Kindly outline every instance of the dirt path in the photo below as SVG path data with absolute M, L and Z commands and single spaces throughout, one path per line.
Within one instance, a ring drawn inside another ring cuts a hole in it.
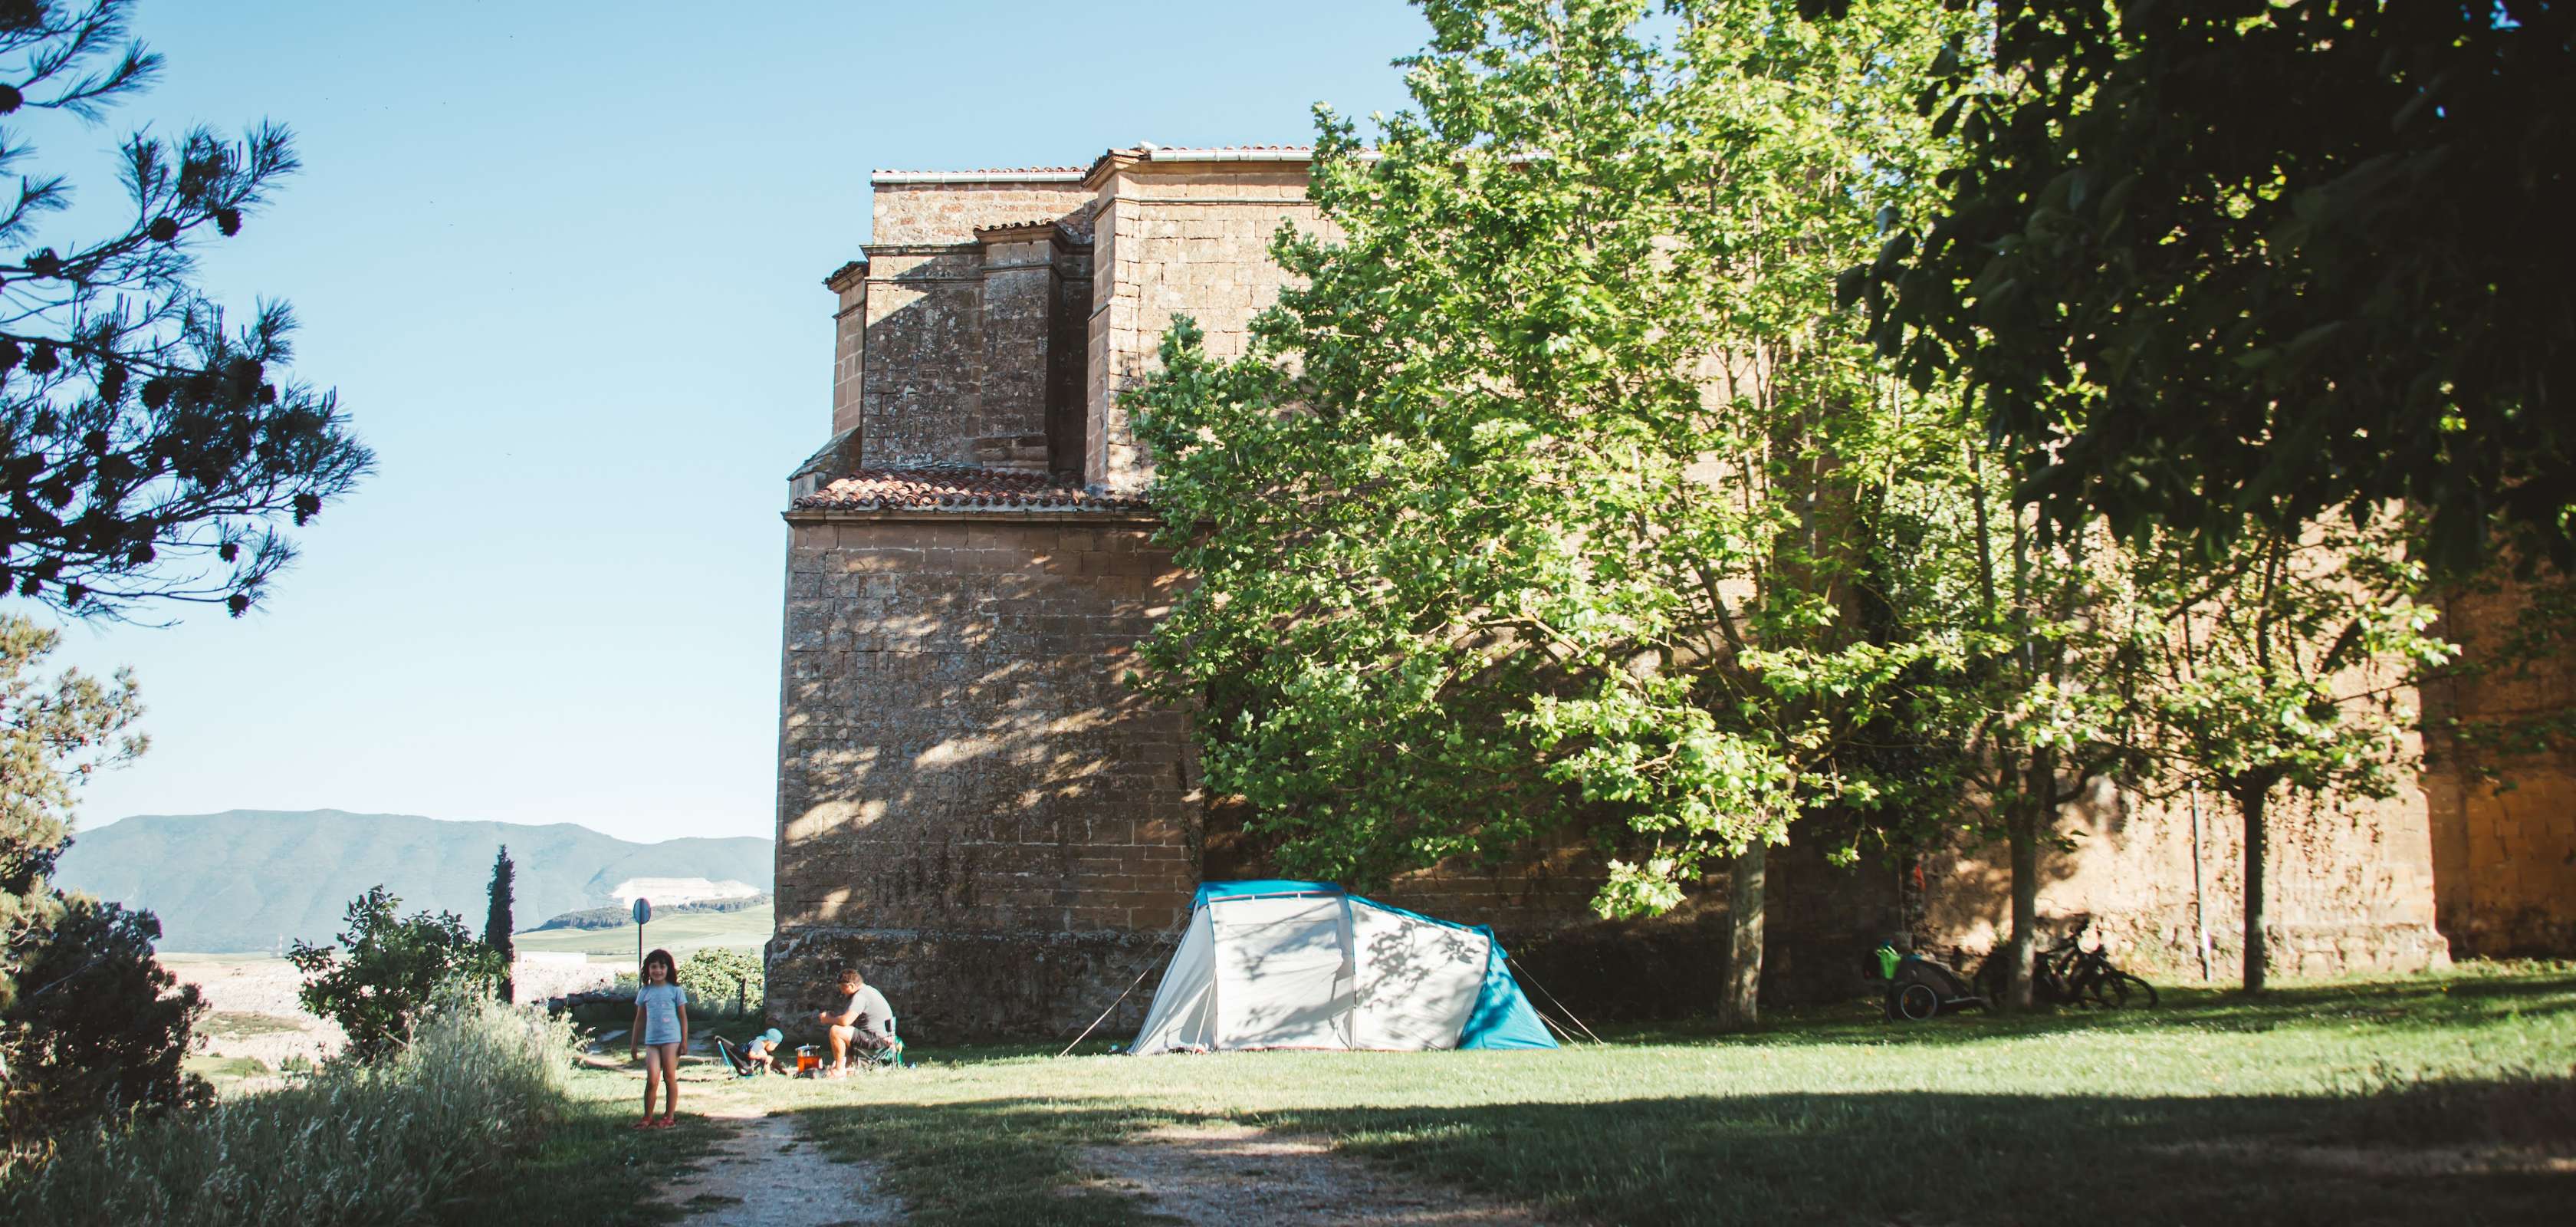
M 1226 1224 L 1230 1227 L 1286 1227 L 1297 1224 L 1363 1224 L 1372 1227 L 1536 1227 L 1547 1220 L 1509 1204 L 1391 1175 L 1311 1137 L 1273 1135 L 1249 1126 L 1219 1123 L 1162 1129 L 1142 1134 L 1119 1146 L 1089 1148 L 1082 1153 L 1086 1165 L 1107 1175 L 1087 1187 L 1127 1193 L 1148 1199 L 1153 1210 L 1193 1224 Z
M 698 1171 L 668 1188 L 663 1199 L 693 1210 L 685 1224 L 721 1224 L 725 1227 L 846 1227 L 904 1222 L 902 1208 L 873 1163 L 835 1163 L 814 1144 L 799 1137 L 789 1116 L 769 1114 L 758 1104 L 732 1102 L 692 1086 L 682 1106 L 685 1112 L 701 1114 L 731 1135 L 711 1149 Z

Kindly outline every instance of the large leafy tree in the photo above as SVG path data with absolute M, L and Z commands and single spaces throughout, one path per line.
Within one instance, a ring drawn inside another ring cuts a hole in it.
M 0 0 L 0 174 L 16 175 L 14 194 L 1 189 L 0 306 L 0 590 L 82 616 L 116 617 L 157 601 L 217 602 L 240 615 L 293 553 L 285 528 L 304 524 L 369 470 L 371 455 L 352 437 L 334 396 L 289 376 L 294 318 L 284 303 L 266 302 L 236 325 L 195 286 L 193 249 L 239 231 L 298 164 L 286 129 L 266 123 L 233 140 L 200 127 L 170 140 L 139 133 L 122 142 L 120 176 L 129 205 L 123 230 L 87 239 L 53 235 L 46 226 L 72 199 L 68 179 L 36 171 L 27 132 L 63 118 L 93 122 L 153 81 L 161 61 L 125 35 L 131 0 Z
M 2276 799 L 2376 799 L 2395 795 L 2417 757 L 2407 734 L 2414 724 L 2412 676 L 2448 663 L 2456 649 L 2431 633 L 2438 613 L 2413 597 L 2426 583 L 2422 566 L 2403 557 L 2400 521 L 2386 514 L 2322 517 L 2297 533 L 2242 538 L 2221 565 L 2211 566 L 2187 543 L 2163 539 L 2141 547 L 2134 571 L 2146 616 L 2126 623 L 2123 691 L 2134 699 L 2136 743 L 2146 759 L 2145 779 L 2169 791 L 2197 784 L 2232 799 L 2242 818 L 2243 986 L 2250 992 L 2264 988 L 2268 961 L 2267 875 L 2269 815 Z
M 2157 525 L 2216 559 L 2239 533 L 2296 535 L 2319 513 L 2403 499 L 2424 513 L 2417 554 L 2456 575 L 2489 558 L 2491 524 L 2511 526 L 2524 559 L 2576 562 L 2567 498 L 2576 483 L 2567 398 L 2576 386 L 2576 258 L 2564 219 L 2576 213 L 2576 44 L 2564 0 L 2165 0 L 2000 0 L 1986 38 L 1964 40 L 1922 102 L 1964 146 L 1935 207 L 1914 212 L 1846 288 L 1871 300 L 1880 341 L 1920 380 L 1953 374 L 1967 382 L 2022 478 L 2021 492 L 2068 530 L 2099 513 L 2126 535 Z
M 1949 783 L 1942 833 L 1976 842 L 2001 837 L 2009 860 L 2009 929 L 2002 959 L 2009 1005 L 2031 1005 L 2031 972 L 2041 921 L 2036 908 L 2044 855 L 2059 844 L 2060 810 L 2104 778 L 2129 777 L 2142 762 L 2130 740 L 2137 696 L 2120 671 L 2137 608 L 2128 552 L 2097 534 L 2047 541 L 2035 514 L 1996 487 L 2001 458 L 1950 400 L 1930 429 L 1946 446 L 1924 450 L 1908 481 L 1893 487 L 1876 541 L 1885 554 L 1886 606 L 1903 639 L 1936 647 L 1903 679 L 1890 726 L 1926 748 L 1924 776 Z
M 1929 151 L 1909 83 L 1941 44 L 1940 12 L 1898 2 L 1858 6 L 1831 35 L 1796 20 L 1791 4 L 1670 4 L 1661 41 L 1648 37 L 1644 3 L 1429 0 L 1432 46 L 1405 62 L 1416 110 L 1383 119 L 1374 149 L 1361 149 L 1352 124 L 1323 111 L 1310 196 L 1332 227 L 1329 238 L 1283 232 L 1273 253 L 1301 282 L 1258 322 L 1246 358 L 1213 363 L 1185 323 L 1165 340 L 1162 374 L 1130 396 L 1158 463 L 1155 498 L 1195 585 L 1146 647 L 1151 688 L 1197 706 L 1209 784 L 1242 798 L 1288 868 L 1365 882 L 1456 856 L 1500 857 L 1579 832 L 1611 853 L 1604 914 L 1661 913 L 1731 861 L 1735 938 L 1722 1009 L 1749 1022 L 1761 966 L 1763 854 L 1803 811 L 1873 798 L 1879 782 L 1851 746 L 1920 647 L 1873 637 L 1856 617 L 1867 553 L 1856 546 L 1912 436 L 1889 427 L 1905 400 L 1833 307 L 1834 273 L 1874 245 L 1873 208 Z

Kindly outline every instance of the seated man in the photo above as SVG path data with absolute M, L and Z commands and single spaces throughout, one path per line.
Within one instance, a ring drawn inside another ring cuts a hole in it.
M 782 1033 L 776 1027 L 754 1037 L 737 1053 L 719 1036 L 715 1042 L 719 1053 L 741 1077 L 751 1077 L 763 1073 L 788 1073 L 778 1060 L 777 1054 L 783 1039 Z
M 857 968 L 844 968 L 838 978 L 838 1005 L 817 1014 L 817 1020 L 826 1026 L 834 1062 L 827 1076 L 840 1077 L 847 1073 L 849 1049 L 855 1043 L 862 1049 L 862 1059 L 876 1060 L 901 1048 L 895 1037 L 892 1010 L 881 992 L 866 986 Z

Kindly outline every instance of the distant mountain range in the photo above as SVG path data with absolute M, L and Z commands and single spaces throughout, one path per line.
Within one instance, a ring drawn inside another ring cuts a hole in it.
M 199 952 L 266 951 L 292 939 L 326 941 L 339 931 L 348 902 L 380 883 L 402 899 L 401 911 L 456 911 L 478 935 L 484 922 L 489 878 L 496 850 L 506 843 L 515 865 L 514 922 L 525 930 L 561 913 L 617 903 L 616 888 L 633 877 L 679 877 L 741 882 L 764 892 L 773 887 L 773 841 L 754 837 L 688 838 L 648 844 L 625 841 L 572 824 L 533 825 L 447 821 L 404 815 L 368 815 L 329 810 L 286 812 L 238 810 L 206 815 L 133 817 L 77 834 L 58 865 L 57 884 L 157 913 L 164 928 L 164 950 Z

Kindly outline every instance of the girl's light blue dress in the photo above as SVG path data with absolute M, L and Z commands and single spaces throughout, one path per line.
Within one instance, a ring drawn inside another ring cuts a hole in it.
M 677 985 L 664 984 L 643 986 L 635 999 L 645 1012 L 645 1027 L 641 1043 L 649 1045 L 681 1042 L 679 1011 L 685 1000 L 685 990 Z

